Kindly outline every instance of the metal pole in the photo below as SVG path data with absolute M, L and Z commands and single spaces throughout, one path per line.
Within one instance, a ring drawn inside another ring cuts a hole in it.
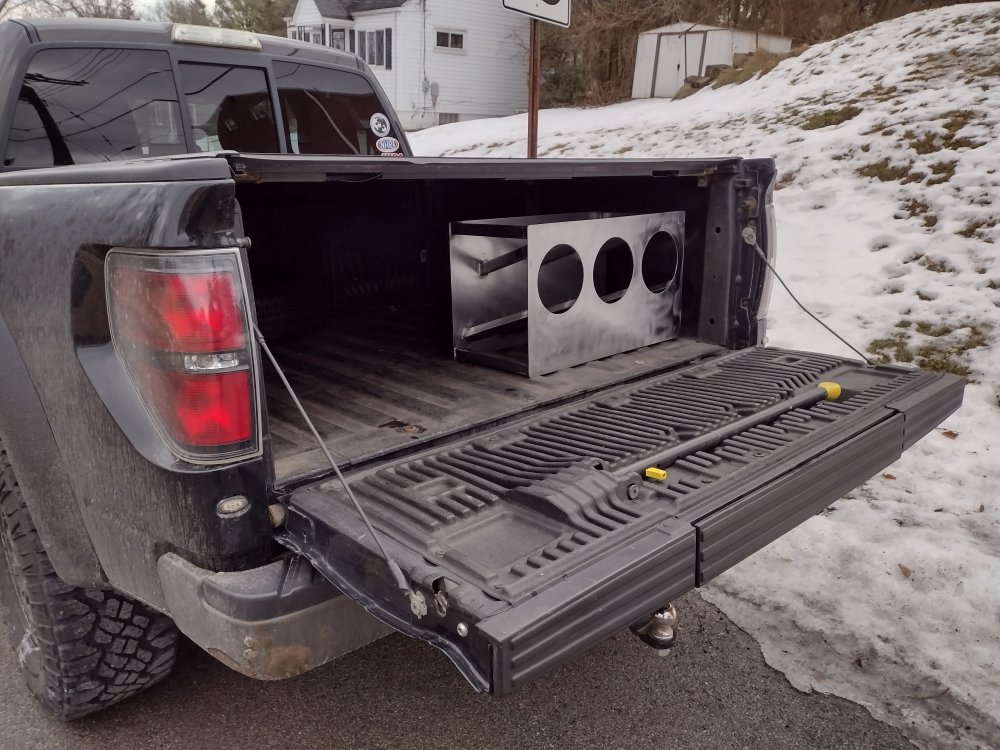
M 538 19 L 532 19 L 530 23 L 530 50 L 529 73 L 529 108 L 528 159 L 537 159 L 538 145 L 538 131 L 540 80 L 540 28 Z

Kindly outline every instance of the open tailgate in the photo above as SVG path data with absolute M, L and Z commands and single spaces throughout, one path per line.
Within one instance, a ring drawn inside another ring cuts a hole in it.
M 287 525 L 275 535 L 280 543 L 306 557 L 340 589 L 389 626 L 441 648 L 476 688 L 503 695 L 630 625 L 646 620 L 655 610 L 741 561 L 874 475 L 960 406 L 965 382 L 954 376 L 859 363 L 825 355 L 754 347 L 614 388 L 444 446 L 349 474 L 350 485 L 383 537 L 383 542 L 429 607 L 419 618 L 396 586 L 375 544 L 338 481 L 325 481 L 298 488 L 290 497 Z M 831 402 L 817 385 L 825 380 L 839 383 L 843 395 Z M 665 480 L 646 477 L 648 466 L 666 470 Z

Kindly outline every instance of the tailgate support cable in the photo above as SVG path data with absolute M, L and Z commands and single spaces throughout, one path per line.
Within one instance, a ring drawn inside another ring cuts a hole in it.
M 338 465 L 294 391 L 291 385 L 266 342 L 259 328 L 253 322 L 252 327 L 261 348 L 274 368 L 293 402 L 326 458 L 334 470 L 337 477 L 372 537 L 387 565 L 397 586 L 405 595 L 409 602 L 411 610 L 417 617 L 422 617 L 427 611 L 426 600 L 422 594 L 414 591 L 408 583 L 401 569 L 385 548 L 380 537 L 341 471 Z
M 758 243 L 756 230 L 751 226 L 744 229 L 742 233 L 742 237 L 745 243 L 753 248 L 766 266 L 789 295 L 794 302 L 809 316 L 860 357 L 870 368 L 875 364 L 863 353 L 849 342 L 813 313 L 798 299 L 777 272 Z

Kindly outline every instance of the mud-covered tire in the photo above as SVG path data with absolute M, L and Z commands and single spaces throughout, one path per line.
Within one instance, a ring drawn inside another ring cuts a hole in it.
M 99 589 L 83 589 L 66 584 L 55 573 L 26 507 L 7 455 L 0 444 L 0 539 L 4 553 L 0 558 L 0 594 L 7 631 L 18 664 L 28 686 L 37 699 L 61 719 L 73 720 L 112 705 L 141 691 L 166 677 L 174 665 L 179 635 L 171 619 L 117 592 Z

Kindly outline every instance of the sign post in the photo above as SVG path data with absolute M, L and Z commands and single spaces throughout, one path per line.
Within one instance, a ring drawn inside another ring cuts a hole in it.
M 530 25 L 529 93 L 527 156 L 530 160 L 537 158 L 538 130 L 540 87 L 540 35 L 539 20 L 531 18 Z
M 537 159 L 538 129 L 541 65 L 540 20 L 568 28 L 571 18 L 571 0 L 502 0 L 504 8 L 526 15 L 531 18 L 529 50 L 529 105 L 528 118 L 529 124 L 527 158 Z

